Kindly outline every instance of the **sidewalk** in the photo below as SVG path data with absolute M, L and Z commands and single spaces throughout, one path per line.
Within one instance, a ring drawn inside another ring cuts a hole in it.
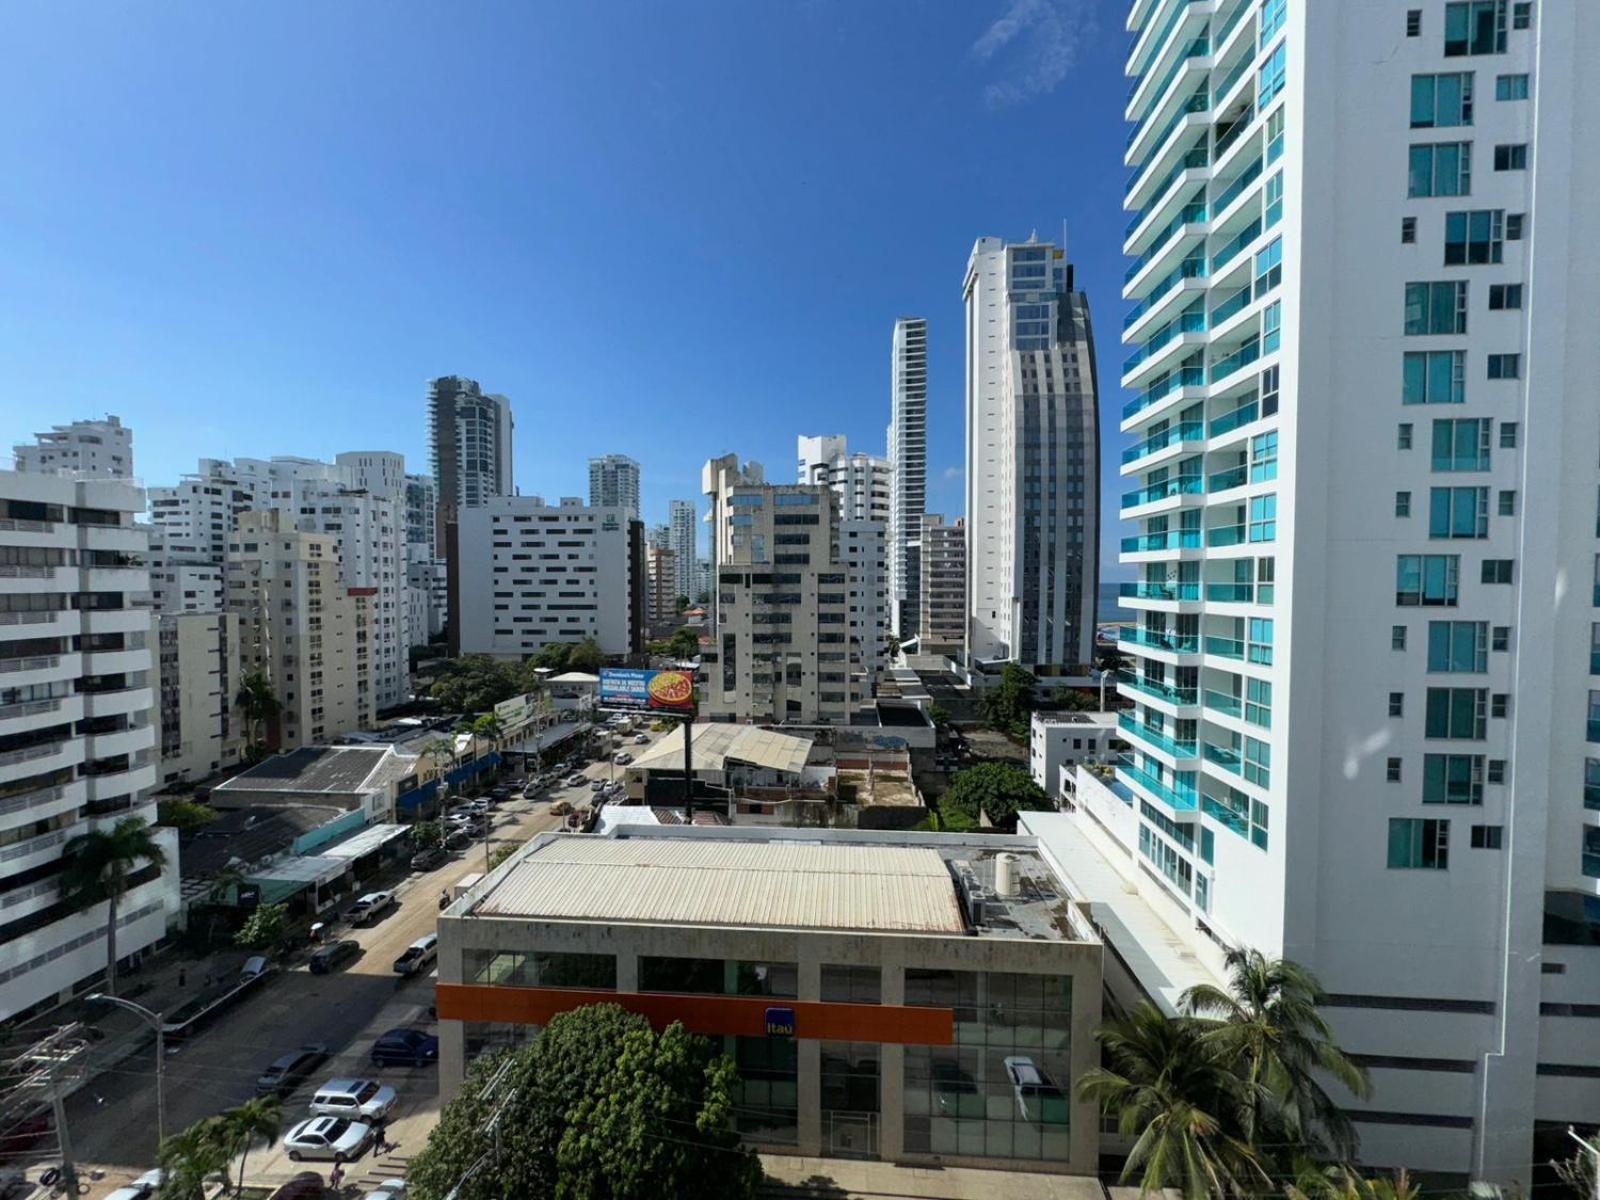
M 1091 1177 L 1030 1172 L 895 1164 L 887 1162 L 762 1154 L 761 1163 L 768 1176 L 761 1193 L 769 1197 L 814 1197 L 820 1200 L 845 1200 L 850 1197 L 865 1197 L 871 1200 L 989 1200 L 1000 1195 L 1010 1200 L 1106 1200 L 1106 1193 L 1099 1181 Z

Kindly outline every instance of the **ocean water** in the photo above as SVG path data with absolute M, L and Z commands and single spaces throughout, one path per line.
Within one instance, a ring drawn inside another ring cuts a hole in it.
M 1134 621 L 1137 617 L 1134 612 L 1121 606 L 1119 595 L 1120 580 L 1108 582 L 1102 579 L 1098 591 L 1096 624 L 1101 625 L 1109 623 Z

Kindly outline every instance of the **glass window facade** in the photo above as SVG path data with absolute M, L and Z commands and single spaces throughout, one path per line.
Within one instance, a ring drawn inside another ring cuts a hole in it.
M 613 955 L 572 953 L 469 950 L 463 953 L 463 981 L 468 984 L 534 987 L 566 987 L 596 990 L 616 990 L 616 959 Z

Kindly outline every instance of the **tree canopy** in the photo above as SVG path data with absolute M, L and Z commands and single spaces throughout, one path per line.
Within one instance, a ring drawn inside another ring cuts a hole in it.
M 739 1143 L 731 1121 L 738 1073 L 730 1059 L 676 1023 L 658 1035 L 643 1018 L 613 1005 L 596 1005 L 556 1016 L 533 1043 L 479 1059 L 410 1167 L 407 1179 L 418 1200 L 442 1200 L 460 1183 L 460 1200 L 494 1200 L 505 1195 L 617 1200 L 683 1195 L 729 1200 L 753 1197 L 762 1175 L 757 1158 Z M 497 1143 L 499 1148 L 470 1179 L 467 1171 Z
M 1047 796 L 1024 768 L 1011 763 L 994 762 L 976 765 L 959 771 L 953 776 L 950 788 L 940 800 L 940 809 L 947 829 L 956 832 L 977 828 L 979 812 L 987 816 L 992 825 L 1009 830 L 1014 829 L 1017 816 L 1020 811 L 1047 811 L 1052 807 Z
M 502 701 L 538 689 L 543 683 L 534 668 L 540 664 L 537 659 L 523 663 L 502 662 L 485 655 L 474 655 L 442 660 L 433 665 L 433 681 L 429 688 L 428 695 L 448 710 L 475 713 L 489 710 Z
M 1036 707 L 1034 691 L 1037 680 L 1032 674 L 1014 663 L 1006 663 L 1000 682 L 982 693 L 980 707 L 984 723 L 997 731 L 1020 737 L 1026 736 L 1030 715 Z

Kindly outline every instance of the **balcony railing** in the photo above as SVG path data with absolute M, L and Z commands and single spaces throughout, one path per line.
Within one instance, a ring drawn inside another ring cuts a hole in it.
M 1248 583 L 1238 583 L 1228 584 L 1206 584 L 1206 597 L 1207 601 L 1235 603 L 1248 603 L 1252 601 L 1254 590 L 1253 585 Z
M 1165 631 L 1159 632 L 1124 626 L 1119 633 L 1118 641 L 1174 653 L 1190 653 L 1197 652 L 1199 648 L 1199 635 L 1181 635 Z
M 1236 751 L 1205 742 L 1203 748 L 1205 759 L 1236 775 L 1241 774 L 1241 757 Z
M 1258 158 L 1249 166 L 1226 188 L 1213 200 L 1210 207 L 1213 215 L 1220 213 L 1261 175 L 1264 163 Z
M 1234 258 L 1261 233 L 1261 221 L 1257 217 L 1212 256 L 1211 267 L 1213 273 Z
M 1197 365 L 1185 365 L 1177 370 L 1165 373 L 1123 407 L 1123 418 L 1130 418 L 1183 388 L 1204 386 L 1205 380 L 1204 367 Z
M 1226 131 L 1220 134 L 1215 140 L 1215 155 L 1219 158 L 1243 133 L 1250 125 L 1256 115 L 1254 106 L 1250 104 L 1229 126 Z
M 1147 57 L 1141 52 L 1136 57 L 1144 59 L 1147 65 L 1159 59 L 1168 39 L 1172 35 L 1174 28 L 1184 17 L 1187 12 L 1187 6 L 1196 0 L 1183 0 L 1175 8 L 1159 31 L 1146 45 L 1150 52 Z M 1131 102 L 1143 83 L 1144 75 L 1142 73 L 1133 79 L 1129 86 L 1127 99 Z
M 1123 452 L 1121 460 L 1125 465 L 1186 441 L 1199 441 L 1205 438 L 1205 425 L 1201 422 L 1182 422 L 1150 437 Z
M 1206 207 L 1203 202 L 1192 202 L 1184 207 L 1155 238 L 1145 252 L 1137 258 L 1125 273 L 1125 283 L 1131 282 L 1146 266 L 1163 252 L 1175 236 L 1187 225 L 1204 221 L 1206 217 Z
M 1121 540 L 1121 552 L 1126 553 L 1152 552 L 1173 549 L 1199 549 L 1201 544 L 1199 530 L 1170 530 L 1165 532 L 1126 537 Z
M 62 697 L 42 700 L 0 705 L 0 720 L 39 715 L 59 710 L 64 702 Z
M 1124 509 L 1184 495 L 1199 495 L 1204 493 L 1204 482 L 1199 476 L 1181 476 L 1126 493 L 1122 496 L 1121 507 Z
M 1175 809 L 1192 810 L 1198 806 L 1198 794 L 1190 787 L 1176 788 L 1161 778 L 1137 766 L 1130 756 L 1120 756 L 1116 764 L 1116 770 Z
M 1242 310 L 1250 303 L 1252 296 L 1251 285 L 1247 283 L 1229 295 L 1226 299 L 1211 310 L 1210 321 L 1213 327 L 1218 326 Z
M 1135 212 L 1125 229 L 1125 237 L 1130 237 L 1149 216 L 1164 205 L 1172 188 L 1186 171 L 1209 165 L 1209 148 L 1203 143 L 1186 153 L 1173 169 L 1152 191 L 1152 198 L 1143 208 Z
M 1204 640 L 1204 649 L 1206 654 L 1235 659 L 1244 660 L 1245 646 L 1244 640 L 1212 636 L 1206 636 Z
M 1125 318 L 1124 327 L 1126 331 L 1184 281 L 1190 279 L 1204 278 L 1206 274 L 1205 260 L 1202 254 L 1186 259 L 1159 281 L 1150 292 Z
M 1242 706 L 1240 698 L 1231 694 L 1208 689 L 1204 693 L 1204 707 L 1236 717 L 1242 716 Z
M 1258 337 L 1252 337 L 1250 341 L 1243 344 L 1238 350 L 1212 365 L 1209 378 L 1212 383 L 1218 382 L 1244 367 L 1258 360 L 1262 353 L 1262 348 Z
M 1206 316 L 1202 301 L 1163 326 L 1125 360 L 1123 366 L 1124 374 L 1150 358 L 1161 349 L 1185 334 L 1205 332 L 1206 326 Z
M 1201 809 L 1209 816 L 1230 828 L 1241 836 L 1248 837 L 1250 832 L 1248 820 L 1236 811 L 1206 795 L 1201 794 Z
M 1212 421 L 1208 430 L 1209 436 L 1215 438 L 1256 420 L 1258 415 L 1258 403 L 1253 400 Z
M 1119 684 L 1174 705 L 1192 706 L 1198 704 L 1198 688 L 1194 686 L 1179 687 L 1157 680 L 1142 677 L 1131 671 L 1118 671 L 1116 677 Z
M 1163 731 L 1138 721 L 1127 713 L 1119 714 L 1118 724 L 1120 728 L 1142 742 L 1153 746 L 1176 757 L 1194 757 L 1197 752 L 1197 742 L 1193 739 L 1185 741 L 1174 740 Z
M 1136 191 L 1151 164 L 1161 156 L 1162 148 L 1175 129 L 1192 114 L 1209 111 L 1209 98 L 1206 90 L 1203 86 L 1186 101 L 1153 139 L 1153 148 L 1145 160 L 1134 167 L 1125 186 L 1125 197 Z M 1203 38 L 1193 44 L 1200 47 L 1199 54 L 1204 54 L 1208 48 Z M 1165 191 L 1165 182 L 1160 189 Z
M 1215 493 L 1242 486 L 1248 482 L 1248 470 L 1246 466 L 1242 465 L 1225 471 L 1214 473 L 1208 478 L 1207 491 Z
M 1191 601 L 1199 599 L 1199 584 L 1188 582 L 1166 583 L 1140 582 L 1120 584 L 1119 589 L 1119 596 L 1125 598 L 1164 601 Z
M 1211 547 L 1229 547 L 1245 543 L 1247 527 L 1243 525 L 1217 527 L 1206 531 L 1206 544 Z

